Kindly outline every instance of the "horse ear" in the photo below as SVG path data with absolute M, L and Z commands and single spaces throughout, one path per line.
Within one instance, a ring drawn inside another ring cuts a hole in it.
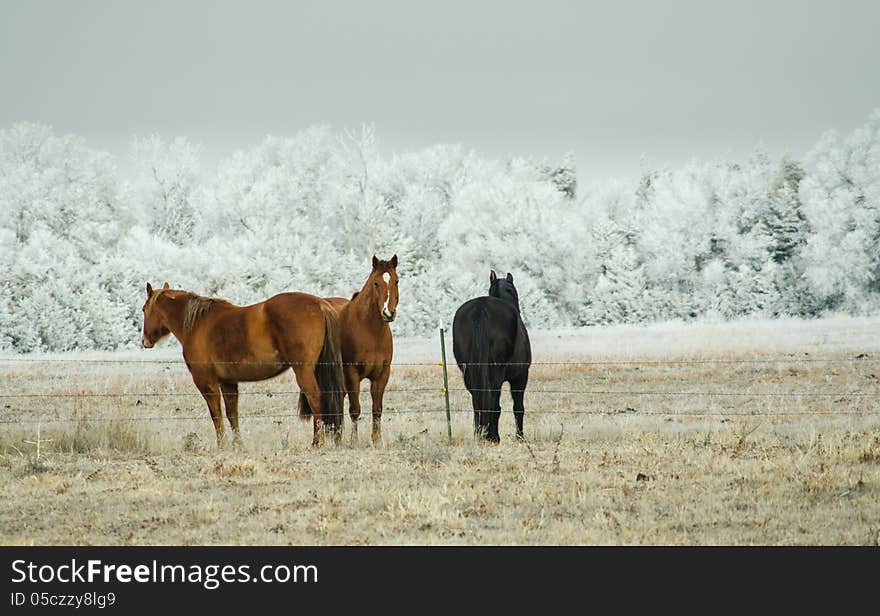
M 508 273 L 506 278 L 508 282 L 513 283 L 513 277 L 511 273 Z
M 396 268 L 398 264 L 398 258 L 396 254 L 394 254 L 390 261 L 391 267 Z
M 490 273 L 490 283 L 494 283 L 496 281 L 497 277 L 496 272 L 493 270 L 491 270 Z
M 147 295 L 148 297 L 152 295 L 153 291 L 153 289 L 149 281 L 146 284 L 146 289 Z
M 372 257 L 372 265 L 373 269 L 378 269 L 379 265 L 379 260 L 374 254 Z
M 163 290 L 171 289 L 170 288 L 170 286 L 168 282 L 166 281 L 163 286 Z

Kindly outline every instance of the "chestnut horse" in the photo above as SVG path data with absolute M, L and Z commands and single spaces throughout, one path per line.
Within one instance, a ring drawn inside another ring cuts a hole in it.
M 372 440 L 374 444 L 381 440 L 381 420 L 384 392 L 390 375 L 393 352 L 393 340 L 389 323 L 395 319 L 398 300 L 398 276 L 396 270 L 398 259 L 396 254 L 388 261 L 380 260 L 374 255 L 372 259 L 372 270 L 361 290 L 355 293 L 350 300 L 336 297 L 326 298 L 340 313 L 343 370 L 349 402 L 349 411 L 352 422 L 351 436 L 352 442 L 356 442 L 360 405 L 359 396 L 360 384 L 363 379 L 369 379 L 372 402 Z
M 270 379 L 292 367 L 303 396 L 315 411 L 313 445 L 320 445 L 325 429 L 340 439 L 343 413 L 341 355 L 338 314 L 326 301 L 306 293 L 284 293 L 250 306 L 240 307 L 221 299 L 203 297 L 187 291 L 170 289 L 167 281 L 162 289 L 154 290 L 150 284 L 146 284 L 147 300 L 143 307 L 144 321 L 142 345 L 149 349 L 170 333 L 181 343 L 184 359 L 196 386 L 206 401 L 215 429 L 218 446 L 223 446 L 226 441 L 221 409 L 221 395 L 225 404 L 227 418 L 234 435 L 233 444 L 240 443 L 238 416 L 238 383 Z

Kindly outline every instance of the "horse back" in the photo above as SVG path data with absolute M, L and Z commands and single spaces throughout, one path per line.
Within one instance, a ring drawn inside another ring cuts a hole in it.
M 255 310 L 253 316 L 254 320 L 272 332 L 277 337 L 289 338 L 293 336 L 303 338 L 315 337 L 323 341 L 324 325 L 323 307 L 330 305 L 327 301 L 314 295 L 300 292 L 289 292 L 276 295 L 259 304 L 254 305 Z
M 339 314 L 345 306 L 351 301 L 345 298 L 339 297 L 325 297 L 324 300 L 329 303 Z

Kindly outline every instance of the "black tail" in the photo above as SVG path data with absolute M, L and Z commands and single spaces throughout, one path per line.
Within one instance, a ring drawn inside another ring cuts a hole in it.
M 323 412 L 321 417 L 326 427 L 335 430 L 341 430 L 343 418 L 343 398 L 344 380 L 342 368 L 341 346 L 339 321 L 336 311 L 330 306 L 325 304 L 321 306 L 325 322 L 325 338 L 316 367 L 315 376 L 321 391 Z M 309 419 L 312 415 L 312 410 L 305 395 L 300 392 L 299 401 L 299 415 L 301 419 Z
M 482 428 L 486 426 L 485 419 L 488 415 L 484 414 L 492 409 L 492 396 L 490 390 L 490 379 L 489 352 L 487 340 L 486 326 L 488 319 L 488 314 L 485 306 L 478 306 L 472 313 L 472 337 L 471 342 L 472 346 L 470 356 L 473 363 L 467 367 L 471 377 L 467 384 L 469 389 L 478 391 L 474 397 L 476 417 L 482 418 L 474 428 Z

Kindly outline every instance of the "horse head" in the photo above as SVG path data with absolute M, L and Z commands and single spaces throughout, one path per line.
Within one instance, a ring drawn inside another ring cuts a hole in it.
M 171 332 L 166 325 L 164 316 L 161 309 L 157 308 L 157 301 L 162 293 L 170 288 L 168 283 L 166 282 L 161 290 L 154 290 L 149 282 L 146 285 L 147 299 L 142 309 L 144 316 L 142 342 L 143 348 L 151 348 L 159 341 Z
M 518 311 L 520 310 L 519 303 L 518 293 L 513 283 L 513 278 L 512 274 L 508 273 L 505 279 L 498 278 L 494 270 L 491 270 L 490 277 L 490 281 L 489 296 L 496 298 L 514 305 Z
M 396 270 L 398 259 L 396 253 L 389 261 L 380 260 L 374 255 L 372 259 L 372 270 L 364 290 L 371 293 L 371 299 L 376 302 L 376 306 L 383 321 L 387 323 L 394 321 L 399 298 L 398 291 L 398 276 Z

